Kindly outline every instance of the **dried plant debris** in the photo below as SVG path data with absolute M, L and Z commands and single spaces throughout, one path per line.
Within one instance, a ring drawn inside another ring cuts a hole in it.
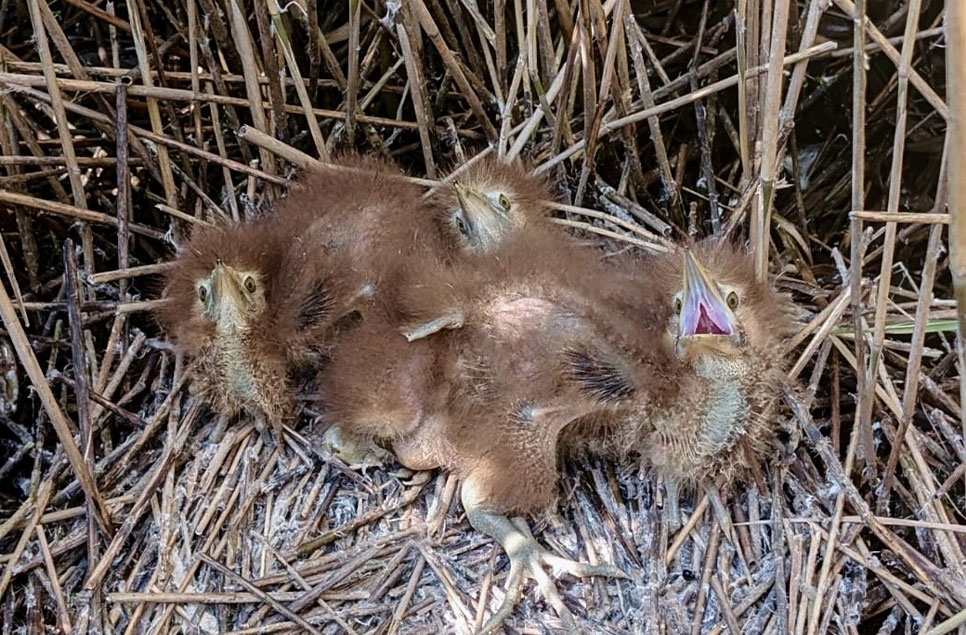
M 168 264 L 196 226 L 245 222 L 271 214 L 289 179 L 320 160 L 351 151 L 395 161 L 423 188 L 439 190 L 435 179 L 492 155 L 521 160 L 555 186 L 552 219 L 609 258 L 623 252 L 663 252 L 679 241 L 721 233 L 763 255 L 757 263 L 800 308 L 796 332 L 784 350 L 789 371 L 774 424 L 780 431 L 774 456 L 717 502 L 700 493 L 682 496 L 680 532 L 666 532 L 666 486 L 634 456 L 612 461 L 585 454 L 562 457 L 558 511 L 530 521 L 541 544 L 565 558 L 618 565 L 628 579 L 558 578 L 558 588 L 581 633 L 947 633 L 966 607 L 965 447 L 955 355 L 955 312 L 943 243 L 945 91 L 943 2 L 756 2 L 672 2 L 352 2 L 339 4 L 220 1 L 105 3 L 29 1 L 0 4 L 0 195 L 4 289 L 0 302 L 0 606 L 4 632 L 470 633 L 501 605 L 509 569 L 503 549 L 465 522 L 456 481 L 444 472 L 410 473 L 392 460 L 351 470 L 321 447 L 325 407 L 303 398 L 279 443 L 268 443 L 245 412 L 223 427 L 191 389 L 192 359 L 180 357 L 154 318 Z M 562 626 L 539 593 L 528 593 L 506 621 L 507 632 L 556 632 Z M 854 6 L 867 9 L 865 82 L 855 82 Z M 783 66 L 771 52 L 772 15 L 785 30 Z

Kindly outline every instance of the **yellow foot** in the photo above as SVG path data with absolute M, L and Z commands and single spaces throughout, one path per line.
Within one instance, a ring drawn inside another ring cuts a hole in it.
M 345 431 L 337 425 L 333 425 L 326 430 L 321 440 L 326 449 L 353 469 L 365 468 L 382 462 L 386 452 L 365 438 Z
M 573 616 L 564 603 L 553 578 L 545 571 L 544 567 L 551 567 L 556 578 L 562 571 L 577 577 L 602 576 L 626 578 L 626 574 L 614 565 L 592 565 L 575 561 L 552 554 L 537 542 L 524 519 L 520 518 L 511 519 L 504 515 L 491 512 L 467 504 L 466 484 L 464 484 L 463 503 L 469 520 L 473 527 L 497 540 L 507 552 L 511 565 L 506 587 L 506 596 L 500 607 L 482 627 L 481 633 L 490 633 L 499 629 L 520 600 L 523 585 L 527 579 L 533 579 L 543 595 L 554 608 L 565 629 L 573 634 L 578 632 Z

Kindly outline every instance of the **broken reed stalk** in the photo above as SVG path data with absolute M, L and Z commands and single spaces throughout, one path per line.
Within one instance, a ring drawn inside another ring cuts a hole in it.
M 921 0 L 909 0 L 903 45 L 898 72 L 896 129 L 894 135 L 887 206 L 887 214 L 899 213 L 903 163 L 905 151 L 908 107 L 908 79 L 920 16 Z M 874 329 L 870 358 L 869 376 L 876 374 L 885 339 L 885 324 L 892 284 L 894 253 L 898 225 L 894 222 L 886 222 L 876 301 Z M 911 418 L 911 411 L 908 420 L 905 416 L 900 422 L 898 436 L 892 440 L 893 448 L 882 489 L 882 500 L 886 499 L 891 485 L 891 476 Z M 918 376 L 912 378 L 912 386 L 918 386 Z M 931 294 L 931 289 L 920 289 Z
M 868 461 L 872 452 L 871 421 L 872 402 L 875 380 L 866 368 L 867 343 L 863 316 L 862 277 L 862 263 L 865 256 L 865 243 L 864 226 L 861 220 L 853 217 L 850 222 L 850 282 L 852 290 L 852 307 L 853 325 L 856 334 L 855 351 L 858 395 L 855 425 L 861 432 L 862 440 L 860 458 Z M 864 210 L 865 192 L 866 110 L 867 58 L 864 47 L 866 28 L 865 14 L 866 0 L 859 0 L 853 7 L 853 59 L 852 188 L 852 211 Z
M 292 75 L 297 96 L 304 112 L 307 124 L 316 149 L 321 160 L 328 160 L 329 153 L 315 113 L 312 107 L 312 103 L 298 66 L 297 59 L 276 2 L 270 1 L 268 5 L 275 36 L 282 50 L 288 71 Z M 356 113 L 352 109 L 352 117 L 356 119 Z M 254 130 L 266 134 L 255 126 Z
M 959 2 L 947 3 L 946 27 L 947 31 L 946 64 L 947 96 L 949 111 L 947 132 L 951 151 L 948 156 L 949 166 L 948 170 L 950 227 L 949 232 L 950 265 L 957 308 L 958 335 L 956 348 L 959 362 L 960 382 L 960 412 L 964 435 L 966 435 L 966 382 L 962 379 L 966 370 L 966 67 L 961 63 L 966 57 L 966 5 Z
M 127 6 L 131 22 L 132 34 L 141 74 L 141 82 L 147 88 L 153 87 L 153 77 L 150 64 L 149 54 L 146 48 L 140 14 L 140 7 L 137 0 L 127 0 Z M 162 145 L 157 148 L 160 170 L 167 204 L 177 208 L 178 200 L 171 163 L 167 148 Z M 147 104 L 152 131 L 158 135 L 164 135 L 164 128 L 157 100 L 148 97 Z M 50 82 L 48 82 L 48 90 L 54 90 Z
M 735 11 L 736 46 L 738 81 L 737 89 L 739 148 L 743 182 L 750 182 L 752 177 L 752 158 L 749 137 L 748 87 L 747 81 L 749 64 L 748 57 L 748 45 L 747 17 L 748 13 L 747 0 L 737 0 Z
M 780 112 L 784 71 L 782 62 L 785 54 L 785 45 L 790 5 L 789 0 L 778 0 L 775 4 L 769 51 L 769 60 L 766 87 L 766 97 L 761 119 L 762 123 L 762 133 L 761 137 L 763 153 L 760 167 L 761 199 L 751 220 L 751 240 L 755 255 L 756 275 L 759 280 L 767 280 L 770 245 L 770 219 L 772 211 L 775 178 L 778 168 L 776 164 L 779 153 L 779 134 Z

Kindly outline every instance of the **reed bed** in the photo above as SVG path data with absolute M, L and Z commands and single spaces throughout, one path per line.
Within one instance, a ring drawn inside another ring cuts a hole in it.
M 762 467 L 762 481 L 737 488 L 727 503 L 734 530 L 723 531 L 703 496 L 686 502 L 691 521 L 675 536 L 661 532 L 662 488 L 645 468 L 578 455 L 564 460 L 559 509 L 534 523 L 539 540 L 568 556 L 620 565 L 628 580 L 560 580 L 565 599 L 585 633 L 966 633 L 966 449 L 951 267 L 961 265 L 966 246 L 956 233 L 951 260 L 946 244 L 947 200 L 960 201 L 959 158 L 966 150 L 945 134 L 954 102 L 947 103 L 943 2 L 847 0 L 560 0 L 287 2 L 232 0 L 1 0 L 0 5 L 0 258 L 4 268 L 0 307 L 0 633 L 429 633 L 472 632 L 501 601 L 508 567 L 502 550 L 463 519 L 455 480 L 440 472 L 411 474 L 392 462 L 353 472 L 317 448 L 320 414 L 307 402 L 299 425 L 280 447 L 267 446 L 244 418 L 213 441 L 214 420 L 188 390 L 186 369 L 150 317 L 160 294 L 158 275 L 194 224 L 246 220 L 267 213 L 299 167 L 348 149 L 390 156 L 430 189 L 457 167 L 490 153 L 521 159 L 559 184 L 558 220 L 605 250 L 666 249 L 674 242 L 714 234 L 749 243 L 761 275 L 772 275 L 801 308 L 801 331 L 787 346 L 791 369 L 780 424 L 785 450 Z M 530 592 L 507 622 L 508 633 L 554 632 L 559 625 L 549 605 Z

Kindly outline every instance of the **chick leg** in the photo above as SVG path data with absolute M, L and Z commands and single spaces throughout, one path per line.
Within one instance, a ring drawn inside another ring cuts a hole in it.
M 229 423 L 229 417 L 223 414 L 219 414 L 217 417 L 216 422 L 209 436 L 210 441 L 214 443 L 220 443 L 223 438 Z
M 677 481 L 671 478 L 665 478 L 665 489 L 666 497 L 665 510 L 666 522 L 669 535 L 676 533 L 682 527 L 680 512 L 680 494 L 679 485 Z
M 521 518 L 510 519 L 505 515 L 487 510 L 480 500 L 471 478 L 464 483 L 461 498 L 468 520 L 473 527 L 497 540 L 507 553 L 511 564 L 504 600 L 497 612 L 482 626 L 481 633 L 489 633 L 498 629 L 514 609 L 521 596 L 523 584 L 527 579 L 534 579 L 544 596 L 554 608 L 567 631 L 576 633 L 577 629 L 572 615 L 564 603 L 554 581 L 542 567 L 547 566 L 553 568 L 555 576 L 564 571 L 576 577 L 603 576 L 627 578 L 626 574 L 614 565 L 592 565 L 571 560 L 552 554 L 539 544 L 533 536 L 525 520 Z
M 281 448 L 284 444 L 284 425 L 281 417 L 274 413 L 264 413 L 261 412 L 254 414 L 253 419 L 256 429 L 269 446 Z

